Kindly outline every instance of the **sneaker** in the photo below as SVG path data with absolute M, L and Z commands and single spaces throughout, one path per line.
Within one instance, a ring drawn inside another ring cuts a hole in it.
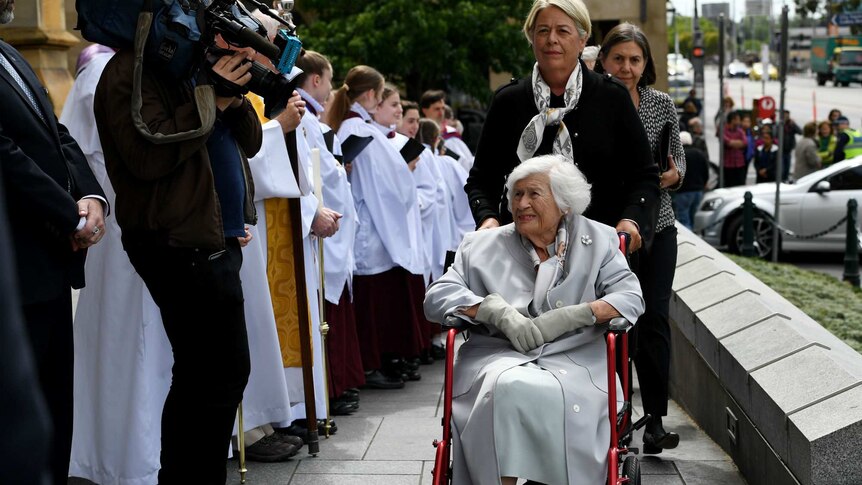
M 245 458 L 250 461 L 263 462 L 278 462 L 285 461 L 297 454 L 299 447 L 285 443 L 273 434 L 271 434 L 259 440 L 245 449 Z

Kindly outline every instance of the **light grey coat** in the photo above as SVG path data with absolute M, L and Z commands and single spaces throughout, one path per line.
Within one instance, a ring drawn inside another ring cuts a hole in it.
M 453 433 L 454 483 L 461 485 L 500 484 L 493 428 L 494 387 L 501 373 L 516 366 L 532 362 L 551 372 L 563 388 L 566 413 L 565 425 L 568 485 L 605 483 L 610 431 L 608 416 L 606 350 L 603 335 L 605 328 L 600 325 L 569 333 L 526 354 L 518 353 L 499 330 L 490 325 L 476 324 L 471 329 L 471 338 L 462 345 L 457 355 L 453 385 Z M 492 293 L 497 293 L 527 317 L 536 275 L 533 263 L 512 223 L 502 227 L 467 234 L 457 252 L 454 263 L 447 273 L 428 288 L 425 303 L 425 314 L 429 320 L 444 323 L 459 319 L 457 309 L 475 305 Z M 638 278 L 629 270 L 613 228 L 574 214 L 567 217 L 569 237 L 564 279 L 549 294 L 551 304 L 555 308 L 603 299 L 630 321 L 635 322 L 645 309 Z M 542 413 L 541 402 L 536 402 L 536 413 Z

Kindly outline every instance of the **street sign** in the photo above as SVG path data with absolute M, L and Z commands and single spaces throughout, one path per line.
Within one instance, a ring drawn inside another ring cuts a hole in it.
M 832 23 L 839 26 L 843 26 L 858 25 L 862 24 L 862 11 L 855 12 L 848 12 L 834 15 L 832 18 Z
M 771 119 L 775 117 L 776 105 L 775 99 L 769 96 L 764 96 L 758 99 L 757 105 L 758 109 L 757 118 L 761 119 L 765 119 L 769 118 Z

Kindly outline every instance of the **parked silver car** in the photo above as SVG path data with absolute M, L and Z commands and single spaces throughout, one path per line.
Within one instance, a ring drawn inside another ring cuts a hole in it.
M 781 184 L 780 211 L 779 226 L 798 236 L 809 236 L 818 234 L 832 227 L 847 214 L 847 202 L 854 197 L 862 206 L 862 156 L 831 166 L 803 177 L 792 184 Z M 766 257 L 770 255 L 772 247 L 775 207 L 775 183 L 763 183 L 758 185 L 719 189 L 706 193 L 695 217 L 694 231 L 714 247 L 725 248 L 734 253 L 741 253 L 744 192 L 751 191 L 755 205 L 754 222 L 755 246 L 760 256 Z M 831 231 L 816 238 L 794 237 L 784 234 L 779 237 L 780 249 L 784 251 L 800 250 L 826 252 L 845 252 L 846 223 L 842 223 Z

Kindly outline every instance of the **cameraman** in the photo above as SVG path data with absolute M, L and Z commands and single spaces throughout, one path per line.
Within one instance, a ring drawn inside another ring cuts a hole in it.
M 210 133 L 180 142 L 155 144 L 140 134 L 129 114 L 133 96 L 134 52 L 121 49 L 106 66 L 95 93 L 94 110 L 108 173 L 116 193 L 116 217 L 121 228 L 124 249 L 158 305 L 174 357 L 172 383 L 162 414 L 160 485 L 186 483 L 225 484 L 226 460 L 234 420 L 250 371 L 249 354 L 239 273 L 242 259 L 238 238 L 245 236 L 244 223 L 254 224 L 253 188 L 246 159 L 259 151 L 262 141 L 261 126 L 250 104 L 241 95 L 242 88 L 250 79 L 250 54 L 238 52 L 219 58 L 207 73 L 216 86 L 217 119 Z M 174 78 L 144 63 L 141 85 L 141 117 L 151 132 L 167 135 L 193 130 L 201 125 L 194 96 L 194 81 Z M 195 439 L 189 442 L 186 428 L 196 425 Z

